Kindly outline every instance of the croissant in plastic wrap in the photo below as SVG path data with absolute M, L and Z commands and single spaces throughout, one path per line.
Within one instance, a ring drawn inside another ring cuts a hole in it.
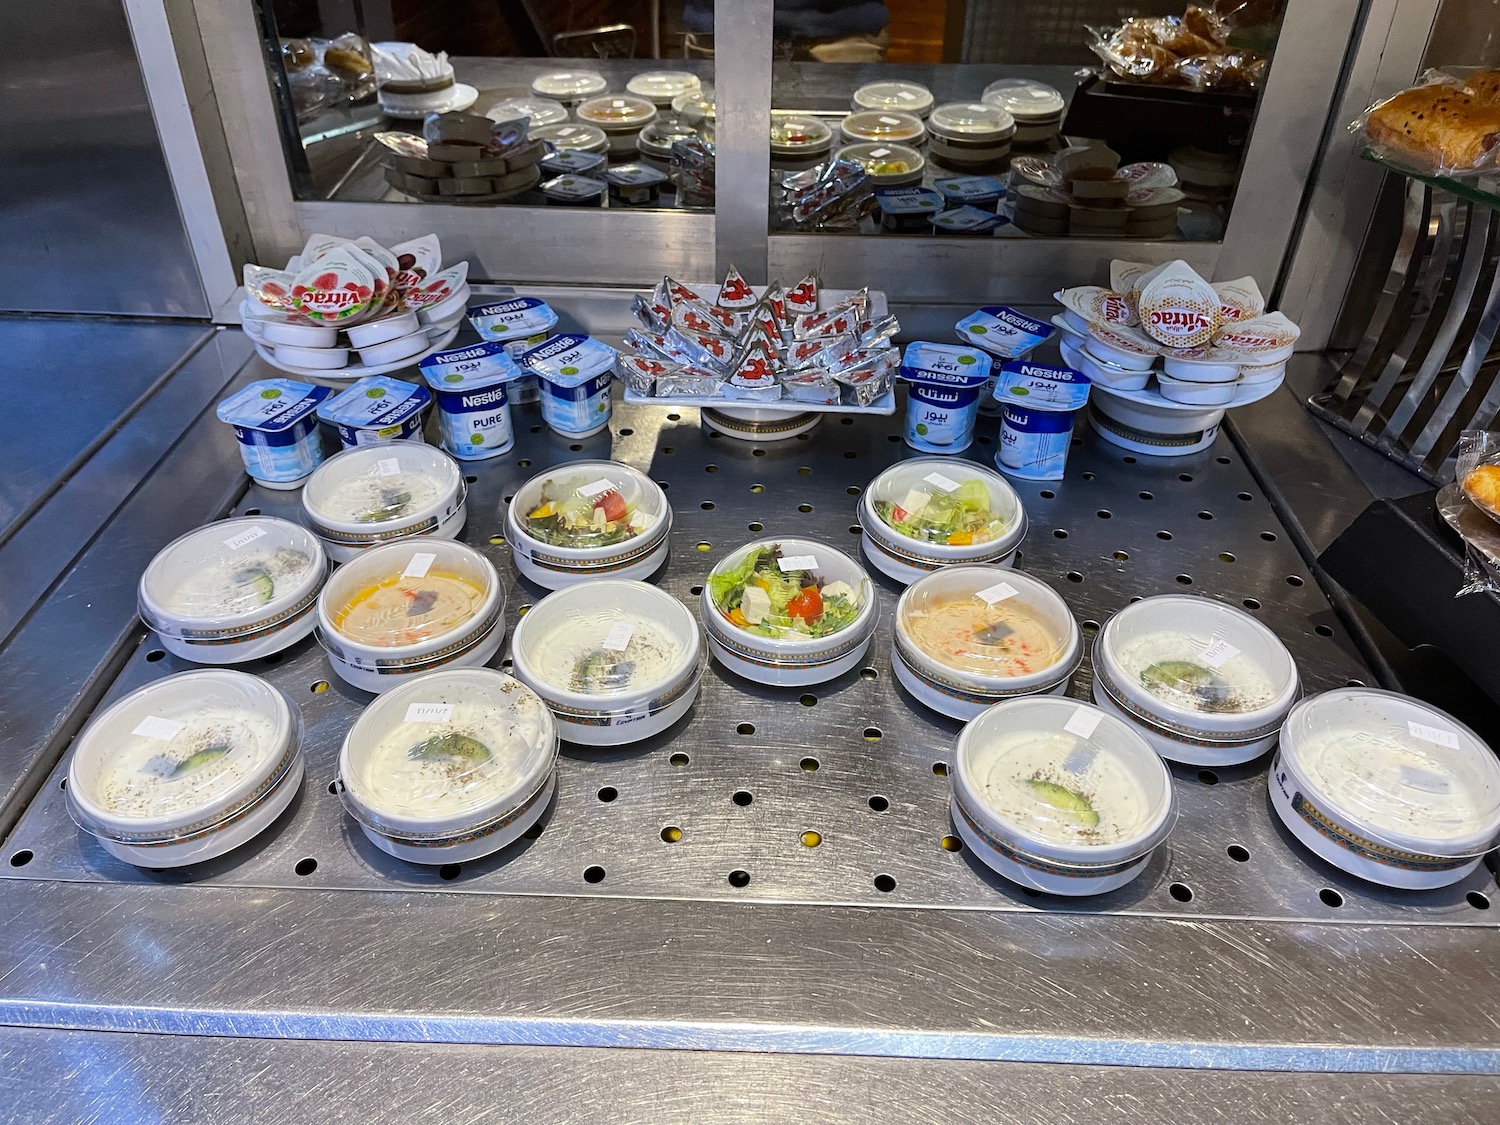
M 1362 132 L 1371 151 L 1426 174 L 1457 176 L 1493 170 L 1500 161 L 1500 70 L 1478 70 L 1463 76 L 1432 70 L 1422 74 L 1419 83 L 1371 107 L 1351 125 L 1351 131 Z
M 1087 28 L 1090 46 L 1115 76 L 1131 81 L 1203 90 L 1237 91 L 1255 89 L 1263 76 L 1265 57 L 1255 52 L 1229 46 L 1230 27 L 1227 17 L 1205 7 L 1189 6 L 1183 16 L 1133 17 L 1114 28 Z

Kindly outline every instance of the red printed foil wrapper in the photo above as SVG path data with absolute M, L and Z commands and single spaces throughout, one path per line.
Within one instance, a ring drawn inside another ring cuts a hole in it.
M 291 292 L 293 303 L 297 311 L 319 323 L 339 325 L 356 322 L 369 311 L 375 298 L 375 280 L 370 270 L 359 259 L 364 256 L 350 254 L 347 248 L 339 248 L 330 252 L 313 264 L 306 266 L 299 272 Z
M 841 390 L 825 370 L 818 368 L 809 369 L 784 373 L 781 380 L 783 397 L 790 400 L 827 405 L 837 405 L 841 400 Z
M 673 343 L 669 333 L 656 333 L 637 330 L 632 330 L 625 335 L 623 342 L 625 347 L 637 354 L 685 365 L 692 362 L 692 358 L 687 351 Z
M 1113 290 L 1095 286 L 1084 286 L 1061 290 L 1053 296 L 1068 309 L 1090 323 L 1132 328 L 1140 323 L 1135 309 L 1126 296 Z
M 468 261 L 464 261 L 437 274 L 406 294 L 405 299 L 405 306 L 409 309 L 419 310 L 437 305 L 451 296 L 467 282 Z
M 818 313 L 820 301 L 820 282 L 817 272 L 812 272 L 787 291 L 785 297 L 785 309 L 788 316 Z
M 721 308 L 740 310 L 751 308 L 758 303 L 752 288 L 735 267 L 731 265 L 720 288 L 716 303 Z
M 854 405 L 869 406 L 891 390 L 899 360 L 897 350 L 887 349 L 856 351 L 846 356 L 840 365 L 830 371 L 832 378 L 845 388 L 847 397 Z
M 617 369 L 620 376 L 630 390 L 647 397 L 654 396 L 657 378 L 683 370 L 681 365 L 647 357 L 642 355 L 622 352 L 618 355 Z
M 246 263 L 242 275 L 245 288 L 252 299 L 267 309 L 281 313 L 297 315 L 299 311 L 292 294 L 297 279 L 290 273 Z
M 856 335 L 859 347 L 869 349 L 888 346 L 901 329 L 896 317 L 889 315 L 877 320 L 866 320 L 861 322 L 856 329 Z
M 686 301 L 697 301 L 702 300 L 695 291 L 666 275 L 662 283 L 670 303 L 674 305 L 679 302 Z
M 772 282 L 761 301 L 769 307 L 772 315 L 775 319 L 778 332 L 784 335 L 787 323 L 788 316 L 786 304 L 786 292 L 779 282 Z
M 1219 298 L 1220 318 L 1223 323 L 1240 322 L 1260 317 L 1265 313 L 1265 301 L 1254 278 L 1248 276 L 1232 281 L 1212 284 Z
M 794 369 L 803 369 L 814 365 L 824 368 L 831 366 L 841 357 L 857 350 L 857 342 L 852 334 L 834 336 L 815 337 L 804 340 L 794 340 L 788 345 L 785 357 L 787 364 Z
M 807 314 L 797 317 L 793 322 L 793 331 L 794 339 L 807 339 L 822 336 L 851 335 L 856 331 L 861 321 L 861 314 L 851 305 L 846 303 L 826 312 Z
M 734 358 L 735 346 L 733 341 L 722 336 L 711 333 L 696 333 L 684 332 L 674 326 L 667 334 L 667 340 L 670 347 L 682 354 L 694 366 L 728 369 Z
M 655 305 L 650 296 L 638 294 L 632 298 L 632 313 L 642 329 L 651 332 L 661 332 L 670 326 L 670 309 L 665 310 L 665 315 L 660 307 Z
M 743 325 L 740 317 L 731 311 L 717 308 L 696 299 L 675 303 L 671 314 L 671 326 L 681 331 L 695 334 L 710 333 L 735 337 Z
M 774 401 L 782 397 L 774 362 L 755 350 L 748 348 L 737 357 L 731 374 L 723 389 L 726 396 L 751 401 Z
M 1173 261 L 1142 282 L 1137 307 L 1141 325 L 1146 334 L 1164 345 L 1174 348 L 1192 347 L 1209 343 L 1219 325 L 1219 298 L 1213 287 L 1182 261 Z

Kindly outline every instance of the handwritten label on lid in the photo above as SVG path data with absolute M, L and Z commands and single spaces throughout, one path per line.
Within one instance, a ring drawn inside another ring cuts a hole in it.
M 1102 713 L 1081 707 L 1075 709 L 1073 713 L 1064 725 L 1064 730 L 1085 739 L 1092 737 L 1103 718 Z
M 255 526 L 246 529 L 234 535 L 223 540 L 225 546 L 232 550 L 240 548 L 266 535 L 264 527 Z
M 602 642 L 602 647 L 607 650 L 614 651 L 624 651 L 628 646 L 633 634 L 633 625 L 627 621 L 619 621 L 612 625 Z
M 815 555 L 803 555 L 801 556 L 788 556 L 778 559 L 779 568 L 783 573 L 798 570 L 815 570 L 818 564 Z
M 1416 767 L 1402 766 L 1400 770 L 1401 781 L 1404 786 L 1429 793 L 1438 794 L 1448 793 L 1451 787 L 1449 779 L 1434 772 Z
M 413 555 L 403 573 L 403 577 L 414 578 L 421 578 L 426 576 L 430 567 L 437 557 L 435 553 L 419 553 Z
M 169 741 L 176 737 L 184 727 L 184 723 L 158 716 L 146 716 L 133 730 L 134 734 L 162 741 Z
M 1014 596 L 1018 593 L 1017 589 L 1008 583 L 1003 581 L 977 592 L 974 596 L 991 605 Z
M 400 466 L 397 458 L 388 458 L 380 459 L 377 463 L 378 474 L 383 477 L 388 477 L 398 475 L 400 471 Z
M 945 493 L 952 493 L 960 487 L 959 483 L 939 472 L 935 471 L 922 478 L 925 482 L 932 485 Z
M 445 722 L 451 720 L 453 708 L 451 704 L 443 703 L 413 703 L 408 706 L 405 715 L 405 723 L 422 723 Z
M 1221 638 L 1215 638 L 1199 655 L 1200 660 L 1206 665 L 1212 668 L 1218 668 L 1234 657 L 1240 654 L 1240 650 Z
M 601 479 L 577 488 L 578 495 L 588 499 L 592 499 L 604 493 L 615 489 L 615 484 L 607 479 Z
M 1457 733 L 1449 729 L 1422 724 L 1412 721 L 1408 721 L 1408 727 L 1411 734 L 1415 737 L 1433 744 L 1456 750 L 1461 749 Z

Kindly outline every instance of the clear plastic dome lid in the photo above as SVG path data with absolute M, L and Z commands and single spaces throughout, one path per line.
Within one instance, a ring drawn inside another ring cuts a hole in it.
M 977 548 L 990 543 L 1000 545 L 1018 540 L 1024 532 L 1024 511 L 1014 489 L 999 475 L 977 464 L 953 458 L 923 458 L 899 463 L 876 478 L 867 489 L 871 507 L 883 525 L 901 537 L 926 546 Z
M 870 582 L 862 568 L 845 554 L 816 541 L 793 539 L 761 539 L 746 546 L 716 565 L 709 576 L 705 592 L 720 620 L 732 630 L 765 640 L 810 643 L 834 636 L 862 621 L 866 630 L 873 628 L 873 616 L 866 613 L 871 597 Z
M 657 116 L 656 104 L 646 99 L 626 94 L 592 98 L 580 104 L 576 112 L 580 121 L 589 122 L 604 128 L 615 128 L 640 127 Z
M 304 487 L 303 505 L 315 524 L 346 529 L 370 530 L 415 523 L 428 517 L 464 489 L 464 477 L 456 462 L 442 451 L 422 443 L 397 441 L 358 446 L 335 455 L 317 469 Z
M 926 129 L 921 119 L 912 114 L 897 111 L 878 110 L 851 113 L 842 120 L 841 128 L 845 136 L 851 139 L 873 142 L 911 143 L 924 137 Z
M 532 82 L 531 91 L 538 96 L 557 99 L 575 99 L 602 93 L 608 88 L 607 82 L 600 74 L 590 71 L 558 71 L 539 76 Z
M 1103 675 L 1105 685 L 1150 714 L 1202 724 L 1209 717 L 1220 716 L 1235 723 L 1242 718 L 1278 719 L 1290 705 L 1299 687 L 1295 663 L 1275 634 L 1246 613 L 1206 597 L 1166 595 L 1145 599 L 1118 612 L 1100 634 L 1096 672 Z
M 1011 569 L 997 566 L 945 566 L 908 587 L 898 603 L 897 624 L 900 640 L 928 663 L 972 679 L 1011 680 L 1069 672 L 1079 651 L 1078 629 L 1066 604 L 1046 583 Z
M 543 599 L 522 619 L 513 642 L 515 660 L 531 682 L 543 685 L 547 694 L 594 697 L 649 696 L 671 686 L 695 669 L 699 650 L 697 623 L 682 602 L 654 587 L 641 582 L 603 581 L 580 584 L 554 593 Z
M 697 126 L 705 122 L 712 123 L 716 118 L 716 102 L 713 90 L 705 88 L 698 88 L 676 95 L 671 102 L 671 110 L 688 125 Z
M 1014 133 L 1015 121 L 1010 113 L 997 104 L 972 103 L 948 103 L 934 109 L 928 121 L 928 128 L 935 134 L 959 140 L 980 141 L 1006 139 Z
M 825 151 L 832 146 L 833 133 L 831 128 L 824 122 L 815 117 L 800 115 L 773 116 L 769 134 L 771 147 L 774 152 L 795 154 Z
M 904 175 L 921 171 L 925 166 L 925 159 L 919 151 L 906 145 L 882 142 L 851 144 L 839 150 L 837 157 L 857 162 L 873 176 L 887 176 Z
M 601 151 L 609 144 L 603 131 L 595 126 L 584 123 L 563 123 L 530 130 L 530 137 L 548 142 L 560 149 L 590 152 Z
M 179 637 L 189 632 L 201 636 L 235 629 L 276 616 L 308 601 L 320 586 L 327 567 L 322 545 L 304 527 L 267 516 L 223 521 L 195 529 L 164 547 L 146 568 L 138 589 L 141 618 L 156 632 Z
M 340 568 L 323 592 L 322 616 L 340 637 L 369 648 L 390 649 L 424 644 L 475 622 L 486 606 L 498 580 L 492 566 L 480 553 L 464 545 L 424 537 L 372 549 Z
M 669 103 L 678 96 L 701 91 L 703 85 L 697 75 L 686 71 L 658 70 L 641 72 L 627 81 L 626 90 L 631 94 L 658 102 Z
M 1034 697 L 999 703 L 967 726 L 959 740 L 953 789 L 970 815 L 1020 850 L 1061 860 L 1100 861 L 1134 857 L 1148 852 L 1166 838 L 1174 824 L 1175 800 L 1169 772 L 1144 738 L 1126 723 L 1090 705 L 1058 697 Z
M 1014 78 L 998 80 L 985 88 L 981 100 L 994 104 L 1007 111 L 1020 123 L 1048 119 L 1061 115 L 1067 105 L 1063 96 L 1053 87 L 1032 79 Z
M 932 108 L 934 101 L 933 95 L 926 87 L 914 82 L 899 80 L 870 82 L 858 88 L 853 95 L 853 105 L 860 110 L 895 110 L 923 117 Z
M 284 771 L 300 735 L 300 715 L 281 693 L 259 678 L 234 670 L 187 672 L 159 680 L 125 697 L 98 716 L 79 738 L 69 770 L 69 801 L 76 821 L 92 834 L 123 840 L 194 826 L 237 811 L 261 793 L 266 780 Z
M 541 127 L 566 123 L 569 111 L 560 102 L 548 97 L 515 97 L 501 100 L 493 105 L 486 113 L 486 117 L 494 121 L 501 122 L 523 117 L 529 118 L 532 130 Z
M 550 546 L 574 549 L 596 549 L 625 543 L 661 526 L 665 501 L 660 489 L 632 467 L 609 461 L 580 461 L 561 465 L 531 479 L 516 493 L 512 502 L 515 522 L 530 538 Z
M 670 157 L 672 145 L 677 141 L 701 136 L 701 131 L 678 117 L 667 116 L 658 118 L 645 126 L 637 139 L 637 150 L 664 159 Z
M 380 696 L 362 713 L 349 732 L 340 761 L 345 806 L 357 820 L 396 837 L 476 826 L 505 816 L 538 791 L 556 765 L 557 745 L 556 723 L 544 702 L 528 687 L 509 676 L 489 669 L 461 669 L 425 674 Z
M 1500 766 L 1492 749 L 1467 727 L 1444 712 L 1410 697 L 1373 689 L 1339 689 L 1308 698 L 1293 709 L 1284 725 L 1280 745 L 1283 765 L 1290 768 L 1319 809 L 1357 833 L 1399 849 L 1450 857 L 1481 855 L 1500 841 Z

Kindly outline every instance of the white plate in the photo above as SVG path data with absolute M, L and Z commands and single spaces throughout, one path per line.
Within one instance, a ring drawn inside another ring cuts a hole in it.
M 455 83 L 452 89 L 452 93 L 446 103 L 420 110 L 408 109 L 392 109 L 381 103 L 381 110 L 387 117 L 403 120 L 423 120 L 429 113 L 439 113 L 467 110 L 477 101 L 478 92 L 475 87 L 462 83 Z
M 1230 402 L 1221 405 L 1209 406 L 1176 402 L 1164 397 L 1154 385 L 1139 391 L 1124 391 L 1096 384 L 1095 389 L 1140 405 L 1187 413 L 1211 410 L 1224 410 L 1251 404 L 1267 397 L 1281 385 L 1283 377 L 1243 387 Z
M 867 406 L 856 406 L 802 402 L 786 399 L 764 402 L 729 399 L 719 396 L 693 396 L 645 397 L 627 388 L 624 392 L 624 402 L 634 405 L 644 405 L 712 408 L 727 411 L 750 408 L 783 414 L 788 417 L 804 413 L 834 413 L 888 415 L 895 413 L 895 391 L 888 392 Z
M 461 317 L 457 322 L 448 322 L 452 326 L 432 325 L 427 327 L 435 332 L 441 329 L 441 335 L 429 338 L 434 340 L 427 349 L 410 357 L 384 365 L 370 366 L 354 363 L 342 368 L 332 369 L 317 369 L 292 366 L 277 362 L 271 348 L 249 337 L 257 353 L 264 361 L 282 371 L 316 381 L 340 382 L 351 381 L 367 376 L 383 374 L 418 365 L 423 358 L 447 347 L 457 334 L 462 323 Z

